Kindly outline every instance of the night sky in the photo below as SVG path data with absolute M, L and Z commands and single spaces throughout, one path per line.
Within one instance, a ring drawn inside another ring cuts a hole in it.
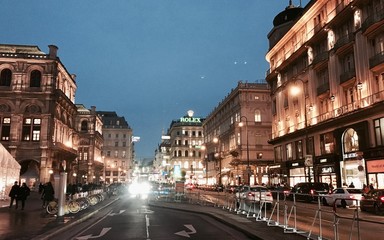
M 0 44 L 36 45 L 44 52 L 48 53 L 48 45 L 53 44 L 59 48 L 58 55 L 69 72 L 77 75 L 77 83 L 76 104 L 83 104 L 88 108 L 95 105 L 97 111 L 116 111 L 118 115 L 124 116 L 133 130 L 134 136 L 140 136 L 141 140 L 135 146 L 137 159 L 154 157 L 154 152 L 161 140 L 162 131 L 166 132 L 170 125 L 171 121 L 185 115 L 188 110 L 192 109 L 197 117 L 206 117 L 230 91 L 237 86 L 239 80 L 251 82 L 265 78 L 265 73 L 269 67 L 265 59 L 265 55 L 268 49 L 267 35 L 273 27 L 273 18 L 288 6 L 290 0 L 107 0 L 3 0 L 1 5 L 2 13 L 0 17 Z M 300 0 L 293 0 L 295 6 L 300 4 Z M 302 0 L 302 7 L 310 0 Z

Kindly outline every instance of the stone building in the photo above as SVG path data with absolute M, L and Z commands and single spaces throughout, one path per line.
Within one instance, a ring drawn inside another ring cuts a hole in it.
M 205 159 L 207 184 L 211 185 L 215 184 L 224 185 L 254 184 L 269 183 L 268 174 L 269 165 L 273 163 L 273 151 L 272 147 L 268 142 L 271 135 L 271 112 L 270 89 L 268 84 L 264 81 L 252 83 L 244 83 L 239 81 L 236 88 L 231 91 L 207 117 L 203 123 L 204 134 L 204 140 L 206 155 Z
M 270 170 L 270 174 L 276 177 L 276 181 L 288 181 L 291 186 L 299 182 L 310 181 L 331 183 L 335 186 L 353 182 L 358 189 L 364 184 L 373 183 L 375 187 L 384 188 L 384 115 L 383 111 L 384 87 L 384 0 L 340 0 L 318 1 L 312 0 L 303 8 L 290 5 L 273 20 L 274 27 L 268 35 L 269 49 L 266 58 L 270 66 L 266 78 L 271 87 L 272 101 L 272 137 L 270 142 L 274 147 L 275 165 Z
M 21 180 L 33 188 L 40 182 L 54 181 L 53 176 L 68 169 L 77 156 L 77 149 L 73 143 L 76 138 L 75 118 L 77 113 L 77 109 L 74 103 L 77 86 L 76 87 L 75 75 L 69 73 L 57 55 L 58 47 L 50 45 L 48 54 L 41 51 L 37 46 L 21 45 L 10 45 L 0 44 L 0 139 L 1 143 L 21 165 Z
M 132 180 L 134 153 L 133 131 L 124 117 L 118 116 L 116 112 L 110 111 L 97 111 L 96 113 L 101 117 L 103 125 L 102 132 L 104 140 L 102 150 L 102 158 L 105 166 L 103 176 L 104 180 L 106 184 L 119 183 L 128 183 Z
M 177 181 L 185 179 L 185 183 L 200 184 L 205 183 L 203 171 L 204 166 L 202 162 L 204 154 L 202 147 L 203 145 L 203 130 L 202 125 L 204 118 L 194 116 L 194 112 L 190 109 L 185 117 L 183 116 L 176 120 L 173 120 L 167 134 L 170 138 L 169 142 L 170 142 L 169 178 L 171 182 Z
M 78 143 L 77 141 L 78 156 L 72 167 L 72 171 L 69 175 L 72 179 L 71 183 L 92 183 L 99 184 L 104 182 L 104 160 L 102 157 L 102 152 L 103 140 L 102 131 L 103 125 L 101 117 L 96 112 L 96 107 L 92 105 L 91 109 L 87 109 L 83 104 L 76 104 L 77 109 L 76 122 L 76 129 L 78 133 Z

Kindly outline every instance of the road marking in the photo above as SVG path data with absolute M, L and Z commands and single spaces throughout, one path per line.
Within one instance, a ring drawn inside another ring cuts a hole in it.
M 121 213 L 125 212 L 125 210 L 120 210 L 119 213 L 109 213 L 108 216 L 113 216 L 123 214 Z
M 146 213 L 145 217 L 146 221 L 146 225 L 147 239 L 149 240 L 150 239 L 149 234 L 149 228 L 150 224 L 148 215 Z
M 191 225 L 183 225 L 191 231 L 189 232 L 185 231 L 185 230 L 175 233 L 177 235 L 185 237 L 190 238 L 190 234 L 195 234 L 197 232 L 193 226 Z
M 112 228 L 103 228 L 100 233 L 99 235 L 95 236 L 91 235 L 93 234 L 78 237 L 75 239 L 84 240 L 98 238 L 103 236 Z

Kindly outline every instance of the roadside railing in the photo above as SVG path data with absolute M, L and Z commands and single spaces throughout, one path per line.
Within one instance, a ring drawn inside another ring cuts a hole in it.
M 361 223 L 368 224 L 372 224 L 380 229 L 384 229 L 384 218 L 378 221 L 365 218 L 361 218 L 359 200 L 354 199 L 353 207 L 348 207 L 348 209 L 337 211 L 338 207 L 336 203 L 342 200 L 350 200 L 352 199 L 342 198 L 335 199 L 335 203 L 330 207 L 323 206 L 323 195 L 295 194 L 287 194 L 277 191 L 278 192 L 270 191 L 276 193 L 276 197 L 271 201 L 266 199 L 261 191 L 255 192 L 253 198 L 240 198 L 238 194 L 198 190 L 188 190 L 182 193 L 178 193 L 171 191 L 156 198 L 157 201 L 181 202 L 191 204 L 197 204 L 205 206 L 218 207 L 230 212 L 243 215 L 247 218 L 252 218 L 256 221 L 264 221 L 268 226 L 275 227 L 280 227 L 284 229 L 284 234 L 297 233 L 305 236 L 309 239 L 333 239 L 337 240 L 342 239 L 352 239 L 352 236 L 358 239 L 364 239 Z M 298 199 L 309 199 L 310 196 L 314 200 L 309 204 L 303 205 L 306 201 L 298 201 Z M 303 224 L 303 217 L 308 219 Z M 346 226 L 350 226 L 347 230 Z

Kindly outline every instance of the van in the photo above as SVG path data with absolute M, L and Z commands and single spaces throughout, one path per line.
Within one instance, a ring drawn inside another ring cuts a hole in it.
M 329 186 L 327 183 L 313 182 L 300 182 L 302 183 L 297 183 L 291 190 L 289 197 L 292 201 L 294 197 L 296 199 L 294 200 L 299 200 L 308 202 L 317 201 L 319 196 L 321 195 L 328 194 L 329 192 Z

